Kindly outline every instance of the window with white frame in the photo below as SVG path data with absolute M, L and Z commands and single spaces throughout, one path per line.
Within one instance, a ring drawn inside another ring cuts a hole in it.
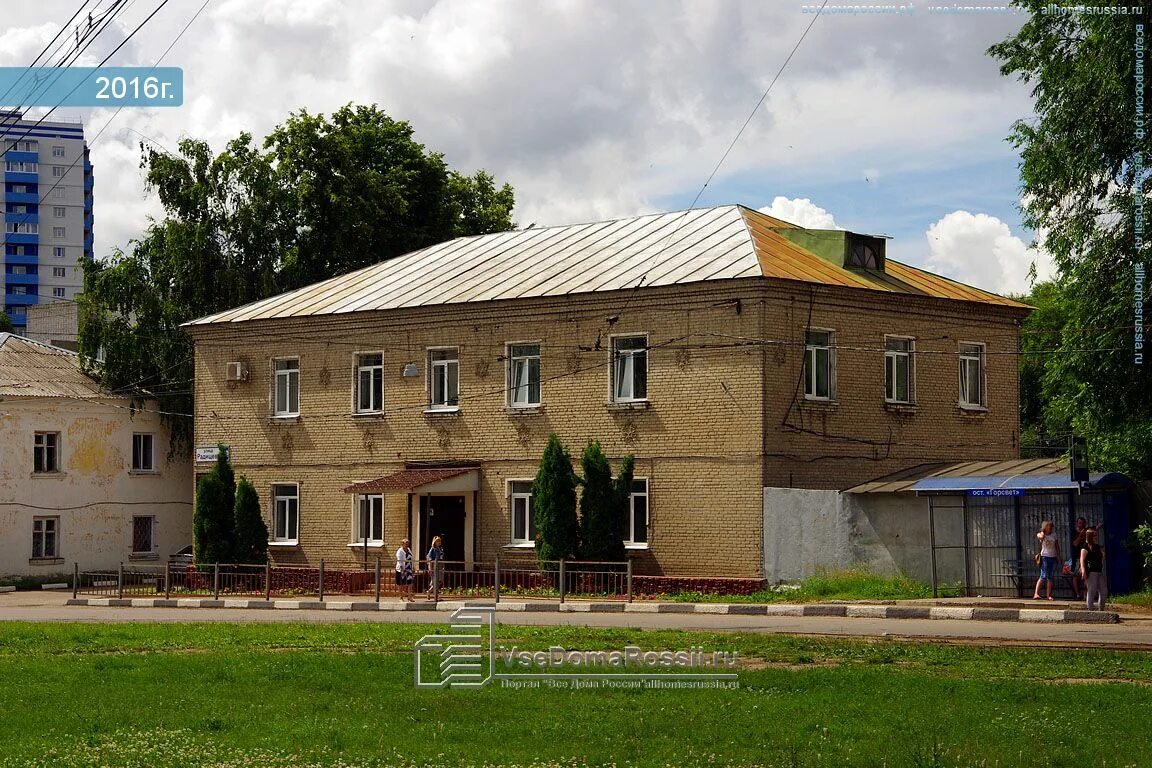
M 455 347 L 448 349 L 433 349 L 429 351 L 430 360 L 429 364 L 430 380 L 429 403 L 431 409 L 450 409 L 458 407 L 459 401 L 459 364 L 458 351 Z
M 66 215 L 66 208 L 62 206 L 53 206 L 53 218 L 64 218 Z
M 914 339 L 888 336 L 885 340 L 885 401 L 892 403 L 911 403 L 914 398 Z
M 132 471 L 149 472 L 154 471 L 154 435 L 150 433 L 134 433 L 132 440 Z
M 55 558 L 59 557 L 59 517 L 33 517 L 32 546 L 32 559 L 38 559 Z
M 357 514 L 354 527 L 355 541 L 363 543 L 366 535 L 368 544 L 383 544 L 383 496 L 379 494 L 362 494 L 357 496 Z
M 629 500 L 629 534 L 625 544 L 646 544 L 648 540 L 649 504 L 648 479 L 633 479 Z
M 66 277 L 66 267 L 53 267 L 53 278 L 62 278 Z
M 648 349 L 648 338 L 646 334 L 613 337 L 612 342 L 613 400 L 617 402 L 626 402 L 643 401 L 647 399 Z
M 66 174 L 67 170 L 66 166 L 52 166 L 52 176 L 57 178 L 62 177 Z
M 61 145 L 53 145 L 52 150 L 52 156 L 57 158 L 61 158 L 65 156 L 65 147 Z
M 299 416 L 299 378 L 300 372 L 298 359 L 285 359 L 274 361 L 274 415 L 278 417 Z
M 19 285 L 8 287 L 8 292 L 13 295 L 28 295 L 28 286 Z
M 379 353 L 357 354 L 356 385 L 356 411 L 360 413 L 373 413 L 383 411 L 383 355 Z
M 299 490 L 297 484 L 279 484 L 273 486 L 273 515 L 272 538 L 274 542 L 289 543 L 294 543 L 298 542 L 299 526 Z
M 8 212 L 15 214 L 26 214 L 28 211 L 28 206 L 23 204 L 11 204 L 9 208 Z
M 59 186 L 55 186 L 52 190 L 52 197 L 55 199 L 64 199 L 66 191 L 65 187 Z
M 10 268 L 10 274 L 23 275 L 28 274 L 28 269 L 26 265 L 12 265 Z
M 153 535 L 155 523 L 155 516 L 132 516 L 132 554 L 151 554 L 153 550 Z
M 38 141 L 34 140 L 26 140 L 19 143 L 22 151 L 27 152 L 38 152 Z
M 510 481 L 509 486 L 510 509 L 512 526 L 511 535 L 511 543 L 516 544 L 525 544 L 534 543 L 536 538 L 536 527 L 533 506 L 533 481 Z
M 38 162 L 9 161 L 5 162 L 5 170 L 9 172 L 30 173 L 38 173 Z
M 961 407 L 986 407 L 984 380 L 985 345 L 981 343 L 959 343 L 959 403 Z
M 53 237 L 58 238 L 62 238 L 66 237 L 66 227 L 53 227 Z
M 58 472 L 60 468 L 59 459 L 59 440 L 60 436 L 58 432 L 34 432 L 34 464 L 33 471 L 37 473 L 49 473 Z
M 6 222 L 5 229 L 7 233 L 14 234 L 38 234 L 38 224 L 25 222 Z
M 53 246 L 53 256 L 57 258 L 66 258 L 66 248 L 63 246 Z
M 833 395 L 833 341 L 834 335 L 832 331 L 824 330 L 807 330 L 805 341 L 804 375 L 805 385 L 805 397 L 809 399 L 822 400 L 831 400 Z
M 65 287 L 53 287 L 53 298 L 65 298 Z
M 532 407 L 539 406 L 541 402 L 541 353 L 539 344 L 511 344 L 509 348 L 508 358 L 509 362 L 509 406 L 514 407 Z

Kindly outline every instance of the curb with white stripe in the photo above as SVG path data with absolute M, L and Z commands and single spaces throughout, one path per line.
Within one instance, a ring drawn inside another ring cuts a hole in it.
M 1058 609 L 1031 609 L 942 606 L 844 604 L 775 604 L 725 603 L 595 602 L 502 602 L 494 605 L 500 612 L 619 613 L 688 613 L 706 615 L 730 615 L 776 617 L 822 617 L 997 621 L 1040 623 L 1117 623 L 1120 617 L 1116 612 Z M 66 605 L 96 607 L 275 609 L 280 610 L 397 611 L 451 611 L 461 607 L 494 604 L 479 602 L 443 601 L 438 603 L 385 601 L 379 603 L 364 601 L 349 602 L 312 600 L 208 599 L 75 598 L 67 601 Z

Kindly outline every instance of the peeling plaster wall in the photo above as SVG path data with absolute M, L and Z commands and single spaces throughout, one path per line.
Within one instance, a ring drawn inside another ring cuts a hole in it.
M 796 581 L 814 574 L 818 569 L 865 566 L 884 574 L 904 573 L 913 578 L 928 583 L 931 578 L 931 558 L 927 500 L 910 493 L 873 494 L 845 494 L 837 491 L 782 488 L 764 488 L 765 577 L 771 582 Z
M 168 461 L 169 434 L 156 414 L 126 410 L 126 401 L 88 402 L 54 398 L 5 398 L 0 404 L 0 574 L 42 575 L 72 572 L 74 562 L 82 569 L 114 568 L 121 562 L 157 562 L 191 543 L 192 500 L 192 468 L 189 460 Z M 40 516 L 59 517 L 59 557 L 53 561 L 32 561 L 33 519 Z M 60 432 L 60 473 L 34 474 L 34 433 L 38 431 Z M 131 473 L 133 433 L 153 433 L 155 473 Z M 151 557 L 132 554 L 132 517 L 155 516 Z

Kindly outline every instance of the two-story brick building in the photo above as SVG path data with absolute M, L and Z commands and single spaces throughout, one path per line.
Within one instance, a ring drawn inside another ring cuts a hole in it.
M 196 350 L 196 444 L 229 444 L 235 467 L 260 490 L 277 562 L 353 562 L 391 550 L 405 536 L 422 552 L 433 533 L 445 536 L 448 557 L 478 564 L 533 547 L 531 483 L 548 434 L 555 431 L 577 454 L 587 440 L 598 439 L 613 460 L 634 453 L 637 466 L 628 543 L 641 571 L 681 575 L 764 576 L 766 548 L 788 547 L 783 537 L 764 541 L 766 488 L 840 489 L 923 462 L 1016 457 L 1018 449 L 1017 366 L 1018 326 L 1028 309 L 1019 303 L 885 258 L 885 240 L 838 230 L 805 230 L 738 205 L 569 226 L 539 228 L 453 240 L 314 285 L 189 323 Z

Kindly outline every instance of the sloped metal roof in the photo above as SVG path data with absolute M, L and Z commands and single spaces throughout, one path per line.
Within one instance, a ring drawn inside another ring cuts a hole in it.
M 347 493 L 355 493 L 359 494 L 414 490 L 441 481 L 479 471 L 476 466 L 468 467 L 436 468 L 406 469 L 384 477 L 347 486 L 344 490 Z
M 188 326 L 512 299 L 558 296 L 751 277 L 765 277 L 896 293 L 938 297 L 1022 308 L 1027 305 L 889 260 L 887 272 L 844 269 L 783 238 L 777 231 L 794 225 L 736 204 L 718 207 L 645 215 L 611 221 L 531 229 L 454 239 L 303 288 L 192 321 Z
M 96 381 L 83 372 L 78 357 L 74 352 L 38 342 L 13 334 L 0 332 L 0 397 L 37 397 L 98 398 L 106 399 L 114 396 L 102 389 Z
M 923 464 L 864 483 L 849 489 L 845 493 L 948 492 L 957 492 L 980 488 L 999 488 L 1045 490 L 1077 489 L 1078 485 L 1070 480 L 1067 458 L 1044 458 Z M 1089 486 L 1093 487 L 1131 484 L 1129 479 L 1117 473 L 1093 473 L 1089 479 Z

